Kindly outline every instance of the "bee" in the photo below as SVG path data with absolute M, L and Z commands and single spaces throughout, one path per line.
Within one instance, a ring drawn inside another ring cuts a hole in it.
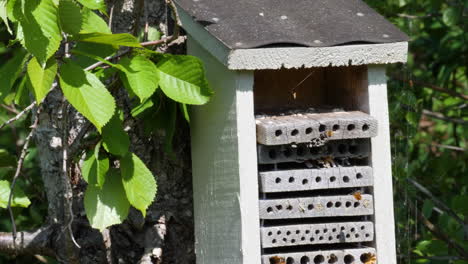
M 332 254 L 331 253 L 330 258 L 328 262 L 329 263 L 334 263 L 338 261 L 338 257 L 334 254 Z
M 359 191 L 357 191 L 353 193 L 354 198 L 359 201 L 362 199 L 362 193 Z
M 271 256 L 273 257 L 270 257 L 270 264 L 286 264 L 286 261 L 284 257 L 275 256 Z
M 375 264 L 377 263 L 377 259 L 375 254 L 369 253 L 365 253 L 367 254 L 362 254 L 364 255 L 360 258 L 362 259 L 364 264 Z
M 329 138 L 333 136 L 333 131 L 326 131 L 321 133 L 320 133 L 319 137 L 311 139 L 310 146 L 311 147 L 320 147 L 326 144 Z

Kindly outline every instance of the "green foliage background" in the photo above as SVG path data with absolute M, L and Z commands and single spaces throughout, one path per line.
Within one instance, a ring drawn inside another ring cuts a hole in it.
M 468 101 L 459 95 L 468 95 L 468 2 L 461 0 L 366 0 L 366 2 L 408 34 L 411 38 L 409 60 L 407 65 L 397 65 L 389 66 L 389 92 L 392 144 L 398 260 L 399 263 L 449 263 L 464 264 L 468 263 L 467 259 L 463 260 L 462 254 L 438 235 L 431 233 L 423 222 L 421 216 L 436 226 L 455 243 L 461 246 L 464 252 L 468 252 L 468 164 L 467 143 Z M 18 228 L 24 230 L 40 226 L 46 214 L 47 206 L 39 172 L 36 150 L 33 145 L 25 163 L 25 168 L 18 184 L 32 202 L 28 208 L 14 207 Z M 19 154 L 21 143 L 29 131 L 30 120 L 28 116 L 0 131 L 0 148 L 15 156 Z M 0 68 L 14 56 L 12 48 L 7 46 L 11 38 L 4 25 L 0 23 Z M 413 186 L 407 179 L 413 179 L 426 188 L 449 208 L 450 213 L 442 208 L 436 201 Z M 0 208 L 0 231 L 11 231 L 10 219 L 6 210 Z M 0 166 L 0 180 L 11 179 L 15 166 Z M 137 89 L 133 92 L 142 100 L 142 108 L 154 104 L 146 98 L 147 91 L 141 91 Z M 14 115 L 4 108 L 0 108 L 0 124 Z M 160 67 L 160 78 L 167 84 L 177 81 L 164 73 L 164 67 Z M 14 95 L 7 99 L 20 105 L 25 105 L 24 97 Z M 175 112 L 175 104 L 168 100 L 167 105 L 166 114 Z M 24 93 L 20 82 L 15 82 L 17 94 Z M 426 113 L 437 113 L 445 119 L 434 118 Z M 124 60 L 121 67 L 132 67 L 130 62 Z M 0 152 L 1 162 L 9 161 Z M 87 36 L 91 41 L 100 42 L 92 36 Z M 465 224 L 459 222 L 453 214 L 457 215 Z M 77 30 L 72 27 L 68 31 Z M 166 95 L 172 97 L 170 91 Z M 139 110 L 134 108 L 136 115 Z M 130 81 L 132 76 L 126 76 Z M 87 50 L 84 44 L 82 49 Z

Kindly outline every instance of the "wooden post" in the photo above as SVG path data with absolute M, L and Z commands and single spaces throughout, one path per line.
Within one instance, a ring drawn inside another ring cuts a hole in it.
M 258 208 L 258 189 L 255 124 L 253 101 L 253 71 L 232 71 L 228 69 L 190 37 L 188 43 L 188 54 L 199 57 L 204 63 L 208 79 L 215 93 L 211 101 L 205 106 L 191 108 L 191 131 L 194 201 L 195 235 L 196 240 L 195 245 L 197 264 L 260 264 L 260 238 Z

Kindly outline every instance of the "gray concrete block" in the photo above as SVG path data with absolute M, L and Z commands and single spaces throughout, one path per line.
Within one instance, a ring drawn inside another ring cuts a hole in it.
M 329 244 L 362 242 L 373 241 L 374 237 L 374 227 L 372 222 L 366 222 L 349 222 L 331 223 L 317 224 L 291 225 L 268 227 L 262 227 L 261 230 L 262 248 L 266 248 L 304 245 Z
M 257 142 L 266 145 L 279 145 L 295 143 L 303 143 L 310 142 L 312 139 L 320 137 L 320 135 L 328 131 L 332 132 L 329 139 L 333 140 L 359 138 L 369 138 L 377 135 L 377 120 L 369 115 L 359 111 L 353 111 L 349 112 L 310 113 L 303 113 L 279 116 L 260 117 L 256 119 L 257 135 Z
M 351 167 L 343 167 L 331 168 L 313 169 L 287 170 L 260 172 L 259 175 L 260 192 L 268 193 L 281 192 L 286 192 L 310 190 L 345 188 L 371 186 L 373 185 L 373 171 L 371 167 L 367 166 L 355 166 Z
M 376 249 L 369 247 L 364 248 L 349 249 L 335 250 L 311 251 L 302 252 L 284 253 L 275 254 L 262 255 L 262 264 L 267 264 L 276 263 L 272 260 L 279 258 L 284 259 L 286 264 L 300 264 L 304 263 L 315 264 L 324 264 L 328 263 L 335 264 L 369 264 L 372 257 L 376 257 Z
M 270 164 L 286 162 L 299 162 L 309 160 L 313 160 L 328 157 L 338 158 L 342 157 L 355 158 L 362 158 L 370 156 L 370 139 L 354 139 L 352 140 L 336 140 L 328 141 L 324 146 L 318 147 L 313 147 L 306 143 L 294 145 L 284 145 L 270 146 L 259 144 L 257 144 L 258 163 L 262 164 Z
M 362 194 L 358 197 L 352 194 L 348 195 L 330 196 L 324 196 L 301 198 L 267 199 L 261 199 L 259 202 L 259 213 L 261 219 L 277 219 L 300 218 L 323 217 L 351 216 L 372 215 L 373 213 L 373 199 L 372 195 L 366 194 Z

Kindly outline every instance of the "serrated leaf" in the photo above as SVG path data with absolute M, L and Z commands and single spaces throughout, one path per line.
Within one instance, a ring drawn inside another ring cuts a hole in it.
M 149 109 L 154 105 L 153 101 L 149 98 L 145 100 L 131 110 L 131 114 L 133 117 L 137 117 L 148 109 Z
M 83 34 L 80 34 L 75 37 L 74 40 L 82 42 L 86 42 L 93 43 L 110 45 L 117 46 L 140 47 L 141 46 L 137 39 L 133 36 L 127 33 L 112 34 L 100 33 L 87 33 Z
M 105 156 L 99 155 L 99 152 L 101 144 L 99 142 L 96 146 L 94 151 L 87 153 L 87 156 L 83 163 L 82 168 L 82 175 L 86 182 L 91 185 L 96 185 L 101 188 L 105 182 L 105 177 L 109 169 L 109 159 Z
M 28 207 L 31 203 L 22 190 L 16 185 L 13 191 L 13 195 L 11 205 L 13 207 Z M 10 192 L 10 182 L 9 182 L 5 180 L 0 180 L 0 207 L 3 208 L 7 208 Z
M 70 0 L 60 0 L 59 7 L 59 11 L 60 23 L 63 31 L 70 34 L 74 35 L 79 33 L 81 29 L 82 21 L 81 8 L 74 2 Z
M 12 21 L 12 22 L 16 22 L 19 20 L 16 18 L 15 11 L 16 11 L 15 9 L 16 1 L 18 0 L 8 0 L 10 1 L 6 1 L 6 12 L 8 19 Z
M 93 32 L 102 33 L 106 33 L 110 34 L 111 32 L 107 24 L 104 20 L 91 10 L 87 8 L 83 8 L 82 13 L 82 24 L 80 33 L 95 33 Z
M 159 81 L 156 67 L 152 61 L 143 56 L 136 56 L 130 59 L 128 58 L 124 58 L 118 63 L 126 69 L 121 72 L 120 76 L 126 89 L 130 91 L 139 97 L 141 102 L 150 97 L 156 90 L 158 86 Z
M 114 54 L 117 49 L 109 45 L 90 43 L 80 42 L 82 43 L 77 43 L 76 47 L 72 49 L 72 53 L 76 53 L 76 63 L 82 67 L 85 68 L 95 63 L 96 60 L 89 56 L 78 55 L 81 54 L 89 54 L 98 57 L 104 58 L 113 54 Z
M 106 175 L 107 180 L 106 181 L 102 188 L 92 185 L 88 185 L 84 198 L 84 204 L 86 215 L 92 227 L 101 230 L 101 231 L 110 226 L 122 223 L 127 217 L 130 205 L 129 202 L 124 194 L 121 177 L 117 171 L 113 169 Z
M 95 125 L 99 132 L 102 128 L 109 120 L 110 120 L 114 113 L 115 109 L 115 101 L 113 97 L 106 88 L 94 74 L 84 71 L 82 68 L 71 61 L 69 61 L 62 65 L 60 71 L 60 84 L 63 92 L 66 98 L 70 103 L 73 106 L 91 122 Z
M 16 50 L 16 51 L 13 57 L 3 65 L 0 68 L 0 101 L 9 93 L 14 83 L 17 79 L 23 69 L 23 65 L 24 65 L 27 53 L 24 49 L 20 48 Z
M 146 210 L 155 198 L 157 187 L 156 182 L 153 175 L 142 161 L 134 153 L 129 153 L 120 160 L 122 179 L 123 184 L 127 198 L 132 206 L 133 206 L 142 212 L 144 217 L 146 214 Z
M 59 25 L 58 10 L 53 0 L 25 0 L 24 5 L 24 13 L 18 18 L 23 31 L 23 41 L 22 43 L 28 51 L 36 57 L 41 65 L 44 65 L 49 58 L 58 50 L 62 37 Z
M 7 1 L 5 0 L 0 0 L 0 17 L 3 21 L 6 26 L 7 29 L 10 34 L 12 34 L 12 31 L 9 25 L 7 13 Z
M 57 73 L 57 64 L 55 58 L 50 58 L 47 63 L 44 69 L 34 56 L 30 61 L 28 65 L 27 69 L 29 84 L 33 92 L 34 92 L 37 104 L 40 104 L 50 90 L 54 81 L 55 77 Z
M 8 151 L 4 149 L 0 149 L 0 168 L 5 167 L 12 167 L 16 166 L 16 160 L 15 156 L 11 155 Z
M 102 130 L 102 137 L 104 146 L 108 152 L 118 156 L 125 156 L 128 152 L 130 144 L 130 140 L 128 135 L 124 130 L 120 116 L 117 110 L 114 115 L 108 123 Z
M 106 11 L 106 5 L 104 0 L 78 0 L 82 5 L 90 9 L 95 10 L 99 10 L 105 13 Z
M 164 93 L 170 98 L 178 102 L 187 104 L 200 105 L 207 103 L 213 93 L 208 84 L 205 75 L 202 63 L 198 58 L 192 56 L 180 55 L 173 55 L 169 56 L 165 56 L 157 65 L 159 78 L 159 84 Z

